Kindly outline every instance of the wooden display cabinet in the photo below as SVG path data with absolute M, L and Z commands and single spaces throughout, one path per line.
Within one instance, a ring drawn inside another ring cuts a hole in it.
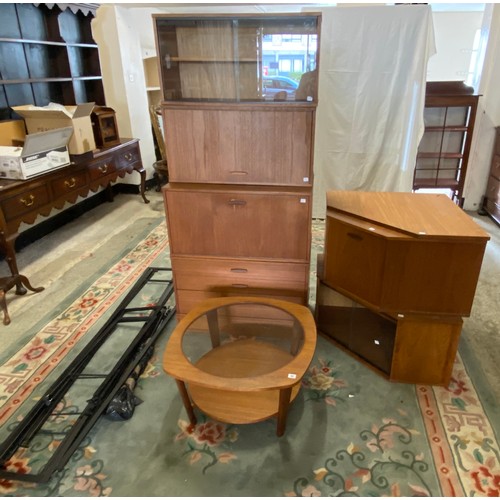
M 453 200 L 463 207 L 463 190 L 466 176 L 479 96 L 474 94 L 474 88 L 466 86 L 463 82 L 427 82 L 424 115 L 425 131 L 418 148 L 417 159 L 414 175 L 413 189 L 447 189 L 451 191 Z
M 274 297 L 306 304 L 308 295 L 311 231 L 312 172 L 316 97 L 298 99 L 293 90 L 286 100 L 275 100 L 276 95 L 264 86 L 264 73 L 284 70 L 278 53 L 269 48 L 278 40 L 299 51 L 293 66 L 298 88 L 300 75 L 317 68 L 320 15 L 303 14 L 241 15 L 155 16 L 158 58 L 163 99 L 162 108 L 170 183 L 163 188 L 170 242 L 178 316 L 182 317 L 199 301 L 209 297 L 243 295 Z
M 330 191 L 327 195 L 324 265 L 319 261 L 318 274 L 317 320 L 319 329 L 395 381 L 443 385 L 448 384 L 461 330 L 462 317 L 470 315 L 484 252 L 489 235 L 444 194 L 393 193 Z

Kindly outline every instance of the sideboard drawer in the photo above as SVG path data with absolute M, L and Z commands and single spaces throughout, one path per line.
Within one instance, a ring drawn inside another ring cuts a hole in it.
M 198 188 L 182 188 L 170 186 L 163 191 L 165 196 L 172 255 L 192 255 L 226 257 L 232 258 L 279 259 L 308 262 L 310 249 L 310 235 L 309 226 L 311 214 L 311 197 L 309 192 L 292 192 L 240 190 L 223 190 Z
M 88 167 L 89 175 L 91 180 L 97 180 L 112 173 L 116 171 L 115 164 L 113 158 L 108 157 L 92 163 Z
M 133 144 L 135 145 L 131 146 L 124 150 L 119 152 L 116 158 L 117 169 L 125 168 L 130 167 L 136 163 L 141 161 L 141 157 L 139 148 L 138 144 Z
M 87 178 L 85 170 L 79 170 L 74 172 L 63 177 L 58 178 L 52 181 L 51 184 L 53 191 L 54 195 L 56 198 L 64 195 L 65 194 L 86 186 L 87 182 Z
M 12 197 L 1 200 L 1 205 L 4 216 L 7 221 L 14 219 L 22 215 L 36 210 L 37 208 L 47 204 L 50 202 L 50 194 L 47 185 L 37 185 L 39 186 L 34 186 L 30 189 L 21 192 Z

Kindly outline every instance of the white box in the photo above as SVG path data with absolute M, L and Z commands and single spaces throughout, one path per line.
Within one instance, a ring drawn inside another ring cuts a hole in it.
M 44 173 L 48 171 L 60 168 L 70 164 L 70 158 L 67 145 L 73 132 L 73 127 L 65 127 L 65 128 L 50 130 L 42 133 L 25 135 L 24 147 L 6 146 L 0 146 L 0 178 L 18 179 L 25 180 Z
M 49 105 L 42 107 L 31 105 L 16 106 L 12 108 L 15 112 L 24 118 L 27 130 L 29 134 L 41 132 L 58 128 L 67 127 L 71 126 L 74 132 L 69 143 L 68 147 L 70 154 L 76 155 L 85 153 L 96 149 L 96 145 L 91 120 L 91 113 L 96 104 L 92 103 L 86 103 L 73 106 L 65 106 L 55 103 L 49 103 Z

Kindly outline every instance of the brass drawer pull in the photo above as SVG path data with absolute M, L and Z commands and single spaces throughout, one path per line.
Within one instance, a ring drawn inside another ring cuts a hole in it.
M 65 179 L 64 184 L 67 188 L 71 188 L 75 187 L 76 183 L 76 179 L 72 177 L 70 180 L 66 180 Z
M 246 205 L 246 201 L 244 200 L 234 199 L 230 199 L 228 203 L 229 205 L 234 206 L 242 206 Z
M 234 273 L 247 273 L 248 271 L 247 269 L 243 268 L 231 268 L 230 271 Z
M 231 286 L 234 288 L 246 288 L 249 286 L 246 284 L 232 284 Z
M 241 171 L 233 170 L 235 171 L 230 171 L 230 174 L 235 175 L 248 175 L 248 172 L 246 171 Z
M 34 202 L 35 198 L 34 195 L 30 194 L 28 199 L 22 198 L 20 199 L 21 203 L 22 203 L 27 207 L 32 206 Z
M 132 160 L 133 159 L 133 155 L 130 153 L 126 153 L 124 156 L 124 158 L 128 161 Z
M 104 164 L 99 166 L 98 168 L 101 172 L 101 173 L 105 174 L 107 172 L 108 168 L 108 164 L 106 163 Z

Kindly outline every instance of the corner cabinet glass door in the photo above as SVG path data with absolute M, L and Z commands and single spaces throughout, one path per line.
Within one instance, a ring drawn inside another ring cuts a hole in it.
M 427 84 L 426 101 L 424 112 L 425 131 L 418 148 L 417 159 L 414 177 L 413 189 L 447 189 L 451 191 L 452 197 L 458 204 L 463 205 L 462 193 L 466 174 L 478 99 L 478 95 L 472 95 L 473 89 L 465 86 L 462 82 L 431 82 Z
M 319 23 L 317 15 L 306 15 L 294 16 L 289 14 L 285 16 L 262 17 L 234 16 L 201 18 L 157 16 L 155 20 L 163 98 L 167 101 L 222 101 L 226 102 L 285 101 L 316 101 L 316 75 Z

